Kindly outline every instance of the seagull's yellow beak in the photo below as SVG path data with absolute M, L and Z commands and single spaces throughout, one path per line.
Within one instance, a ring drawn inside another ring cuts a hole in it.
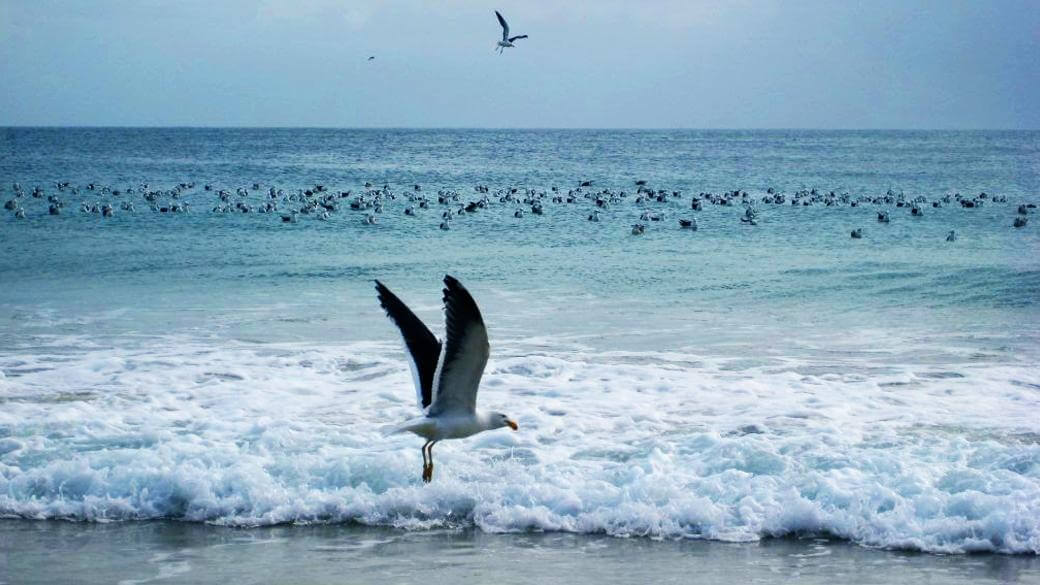
M 514 431 L 518 430 L 518 424 L 514 421 L 511 419 L 506 419 L 506 425 L 510 427 Z

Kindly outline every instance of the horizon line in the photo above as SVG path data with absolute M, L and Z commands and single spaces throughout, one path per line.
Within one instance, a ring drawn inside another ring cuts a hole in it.
M 1040 132 L 1040 128 L 984 127 L 888 128 L 852 127 L 656 127 L 652 126 L 644 127 L 547 127 L 525 126 L 506 127 L 480 126 L 308 126 L 272 125 L 120 125 L 87 124 L 83 125 L 35 124 L 0 124 L 0 128 L 9 129 L 211 129 L 234 130 L 408 130 L 465 130 L 488 131 L 794 131 L 893 132 Z

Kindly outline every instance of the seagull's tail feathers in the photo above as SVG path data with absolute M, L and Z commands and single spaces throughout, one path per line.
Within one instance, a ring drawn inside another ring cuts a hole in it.
M 387 436 L 404 432 L 415 432 L 422 435 L 421 431 L 429 425 L 430 421 L 424 417 L 420 417 L 415 419 L 411 419 L 398 424 L 385 425 L 379 429 L 385 437 Z
M 388 436 L 401 433 L 407 431 L 408 422 L 403 423 L 385 425 L 379 429 L 383 436 Z

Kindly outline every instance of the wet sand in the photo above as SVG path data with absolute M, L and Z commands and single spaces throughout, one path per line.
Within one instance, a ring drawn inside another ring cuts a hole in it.
M 874 550 L 827 538 L 775 539 L 737 544 L 703 541 L 660 541 L 566 534 L 488 534 L 475 530 L 414 532 L 353 526 L 287 526 L 245 529 L 176 522 L 140 522 L 91 524 L 50 521 L 0 520 L 0 584 L 102 583 L 273 583 L 343 584 L 356 583 L 567 583 L 571 585 L 644 582 L 667 583 L 764 583 L 778 582 L 821 583 L 1040 583 L 1040 556 L 940 555 Z

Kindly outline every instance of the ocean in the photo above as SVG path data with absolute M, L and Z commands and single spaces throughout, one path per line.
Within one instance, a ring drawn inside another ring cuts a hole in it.
M 758 558 L 766 575 L 794 575 L 770 554 L 840 557 L 869 576 L 878 562 L 892 569 L 923 552 L 938 581 L 1009 580 L 1008 571 L 975 572 L 972 553 L 990 553 L 1015 567 L 1010 580 L 1040 580 L 1040 241 L 1034 204 L 1040 203 L 1040 131 L 738 131 L 0 128 L 0 200 L 16 202 L 0 216 L 0 540 L 29 556 L 79 533 L 116 559 L 129 537 L 152 553 L 169 544 L 157 531 L 204 546 L 232 538 L 262 541 L 286 555 L 297 545 L 320 557 L 324 541 L 390 542 L 429 555 L 432 544 L 546 553 L 562 565 L 631 556 L 686 563 L 700 554 L 734 565 Z M 417 415 L 412 378 L 398 332 L 379 307 L 372 280 L 380 279 L 442 336 L 441 279 L 455 275 L 480 303 L 492 346 L 477 406 L 509 413 L 521 427 L 438 444 L 436 477 L 428 486 L 420 481 L 422 438 L 381 433 L 384 427 Z M 155 574 L 175 581 L 204 581 L 188 554 Z M 31 582 L 25 564 L 10 551 L 0 583 Z M 336 204 L 323 220 L 317 212 L 281 217 L 323 195 Z M 348 203 L 385 185 L 381 208 L 351 209 Z M 459 215 L 458 208 L 487 197 L 485 206 Z M 698 230 L 680 229 L 678 219 L 696 219 Z M 98 578 L 138 582 L 117 571 Z M 541 216 L 523 198 L 541 198 Z M 49 215 L 50 196 L 64 205 Z M 112 217 L 91 211 L 112 204 Z

